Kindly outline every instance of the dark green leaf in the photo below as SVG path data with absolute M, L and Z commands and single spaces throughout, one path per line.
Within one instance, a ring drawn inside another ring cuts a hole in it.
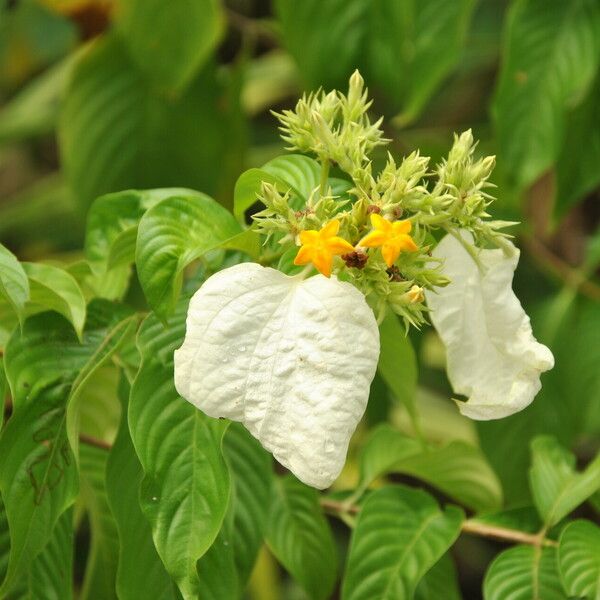
M 26 273 L 16 257 L 7 248 L 0 244 L 0 298 L 4 298 L 12 307 L 21 322 L 24 315 L 24 308 L 29 296 L 29 285 Z
M 423 577 L 419 583 L 415 595 L 415 600 L 430 600 L 443 598 L 445 600 L 462 600 L 455 564 L 450 553 L 446 553 Z
M 435 500 L 423 491 L 401 486 L 388 486 L 372 493 L 362 507 L 351 541 L 342 594 L 343 600 L 356 600 L 377 598 L 383 600 L 400 600 L 413 598 L 418 582 L 441 558 L 458 536 L 464 515 L 461 510 L 451 506 L 442 511 Z
M 330 529 L 319 504 L 319 497 L 316 490 L 305 485 L 289 474 L 276 480 L 273 487 L 273 494 L 266 531 L 266 540 L 269 547 L 278 560 L 306 591 L 313 600 L 324 600 L 330 596 L 337 576 L 337 555 Z

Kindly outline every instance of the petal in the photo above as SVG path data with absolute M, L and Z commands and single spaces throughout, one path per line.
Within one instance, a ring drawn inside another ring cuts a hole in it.
M 391 222 L 386 219 L 380 215 L 376 213 L 372 213 L 370 216 L 370 220 L 373 227 L 384 232 L 387 232 L 391 230 Z
M 359 241 L 358 245 L 365 247 L 378 247 L 382 245 L 387 241 L 389 236 L 385 233 L 379 230 L 374 230 L 365 236 Z
M 340 221 L 336 219 L 333 219 L 326 224 L 321 230 L 320 233 L 321 237 L 326 238 L 333 237 L 331 236 L 336 236 L 339 231 L 340 225 Z
M 354 247 L 348 242 L 342 238 L 337 236 L 330 238 L 327 242 L 327 248 L 335 255 L 339 255 L 348 253 L 354 251 Z
M 315 230 L 304 230 L 299 233 L 300 240 L 303 245 L 307 245 L 314 244 L 318 241 L 319 237 L 319 232 Z
M 446 347 L 448 376 L 456 393 L 467 396 L 469 401 L 458 403 L 461 413 L 474 419 L 485 420 L 504 417 L 521 410 L 530 404 L 541 387 L 540 374 L 554 366 L 553 355 L 547 347 L 537 342 L 533 336 L 529 318 L 524 311 L 511 286 L 519 255 L 515 247 L 514 257 L 506 257 L 500 249 L 480 251 L 479 256 L 485 272 L 481 272 L 470 256 L 454 237 L 448 235 L 436 246 L 433 256 L 445 259 L 444 272 L 452 281 L 447 287 L 436 289 L 437 293 L 425 291 L 432 321 Z M 464 232 L 463 237 L 471 241 L 470 234 Z
M 391 267 L 397 259 L 400 253 L 400 249 L 397 244 L 384 244 L 382 248 L 382 255 L 388 267 Z
M 319 252 L 313 254 L 312 260 L 313 264 L 320 273 L 326 277 L 330 277 L 332 269 L 333 259 L 333 255 L 328 252 Z
M 394 239 L 398 247 L 402 251 L 409 251 L 413 252 L 418 250 L 418 247 L 412 238 L 408 235 L 403 234 Z
M 392 224 L 394 233 L 397 234 L 407 234 L 411 231 L 412 227 L 411 221 L 407 220 L 403 220 L 399 221 L 396 221 Z
M 350 284 L 318 275 L 302 281 L 253 263 L 244 263 L 219 272 L 208 279 L 190 301 L 184 343 L 175 353 L 175 384 L 179 393 L 198 408 L 213 417 L 226 417 L 240 422 L 285 466 L 304 482 L 317 488 L 326 488 L 336 479 L 344 463 L 350 437 L 364 412 L 379 353 L 379 336 L 376 321 L 362 294 Z
M 302 246 L 299 250 L 293 262 L 296 265 L 305 265 L 311 262 L 313 253 L 314 252 L 312 248 L 306 246 Z

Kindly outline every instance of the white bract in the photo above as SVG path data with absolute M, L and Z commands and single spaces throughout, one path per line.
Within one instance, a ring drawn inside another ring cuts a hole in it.
M 512 289 L 513 274 L 519 260 L 519 252 L 513 245 L 513 256 L 508 256 L 500 249 L 485 249 L 478 251 L 479 267 L 459 241 L 448 234 L 434 250 L 433 256 L 444 259 L 444 272 L 452 281 L 446 287 L 426 292 L 427 303 L 431 310 L 431 319 L 447 350 L 447 369 L 449 378 L 455 393 L 467 396 L 468 402 L 457 402 L 461 412 L 470 418 L 482 420 L 501 418 L 521 410 L 530 404 L 541 387 L 540 374 L 554 367 L 553 355 L 547 347 L 537 342 L 533 336 L 529 319 Z M 472 234 L 462 231 L 466 243 L 472 243 Z
M 191 300 L 183 345 L 175 353 L 175 384 L 179 394 L 211 417 L 225 417 L 242 423 L 280 463 L 287 467 L 302 481 L 317 488 L 326 488 L 337 478 L 344 464 L 350 438 L 365 410 L 379 355 L 379 332 L 374 316 L 362 293 L 350 284 L 319 275 L 306 279 L 288 276 L 276 270 L 251 263 L 245 263 L 224 270 L 209 278 Z

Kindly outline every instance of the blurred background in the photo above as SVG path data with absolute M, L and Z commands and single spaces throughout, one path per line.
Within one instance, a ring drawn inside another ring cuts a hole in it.
M 59 260 L 73 263 L 81 258 L 87 208 L 96 196 L 121 189 L 180 186 L 202 190 L 230 207 L 235 180 L 244 169 L 261 165 L 284 150 L 271 109 L 290 108 L 303 91 L 346 86 L 350 72 L 359 67 L 374 98 L 373 113 L 383 115 L 390 150 L 397 158 L 418 148 L 438 162 L 451 145 L 453 134 L 472 127 L 481 153 L 497 155 L 495 217 L 521 221 L 513 230 L 523 254 L 514 286 L 532 320 L 537 337 L 553 349 L 557 367 L 543 378 L 543 390 L 530 408 L 505 420 L 474 425 L 459 417 L 451 401 L 439 341 L 429 332 L 413 336 L 420 361 L 420 403 L 423 425 L 431 439 L 477 438 L 503 482 L 507 506 L 528 505 L 529 440 L 538 433 L 554 434 L 584 462 L 598 450 L 600 427 L 600 114 L 600 2 L 593 0 L 277 0 L 0 0 L 0 240 L 23 260 Z M 465 598 L 478 598 L 481 573 L 500 545 L 470 538 L 457 553 Z M 285 597 L 303 597 L 279 572 L 267 554 L 263 556 L 255 575 L 252 598 L 281 598 L 281 586 L 290 586 Z M 368 425 L 390 418 L 403 428 L 405 416 L 392 407 L 376 378 L 367 417 Z

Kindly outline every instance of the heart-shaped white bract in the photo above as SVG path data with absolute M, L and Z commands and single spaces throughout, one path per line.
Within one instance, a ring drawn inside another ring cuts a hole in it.
M 554 366 L 554 357 L 547 347 L 537 342 L 533 336 L 530 321 L 512 289 L 513 274 L 519 260 L 519 251 L 513 246 L 513 256 L 506 256 L 501 249 L 483 249 L 478 252 L 481 270 L 458 240 L 447 234 L 434 250 L 433 255 L 444 260 L 444 273 L 452 280 L 448 286 L 426 293 L 431 319 L 447 349 L 447 372 L 455 393 L 467 396 L 469 401 L 457 403 L 462 414 L 474 419 L 486 420 L 504 417 L 519 411 L 529 405 L 541 387 L 540 374 Z M 471 233 L 461 232 L 466 242 L 472 243 Z
M 327 487 L 337 478 L 344 464 L 350 438 L 365 410 L 379 355 L 379 332 L 373 313 L 362 294 L 350 284 L 318 275 L 304 280 L 252 263 L 244 263 L 224 270 L 210 277 L 190 301 L 183 345 L 175 353 L 175 384 L 179 394 L 211 417 L 225 417 L 242 423 L 280 463 L 289 469 L 304 483 L 320 489 Z

